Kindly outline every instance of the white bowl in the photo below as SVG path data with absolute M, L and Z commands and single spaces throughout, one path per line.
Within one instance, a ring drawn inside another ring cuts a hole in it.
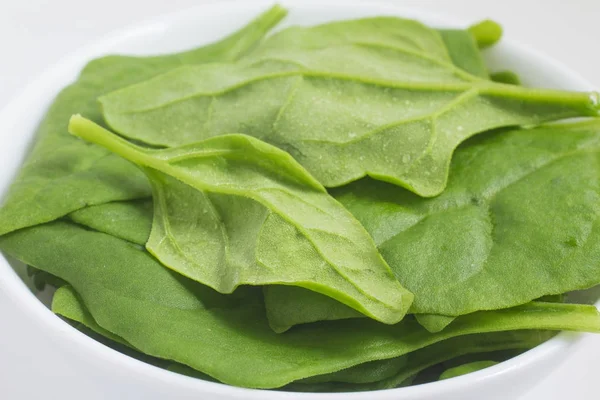
M 23 356 L 31 358 L 30 370 L 37 379 L 29 384 L 23 375 L 23 385 L 41 385 L 45 394 L 53 398 L 59 395 L 63 398 L 150 400 L 165 399 L 224 399 L 273 400 L 288 399 L 325 400 L 427 400 L 442 399 L 447 400 L 514 399 L 537 382 L 566 357 L 582 335 L 565 333 L 520 356 L 490 368 L 454 379 L 406 388 L 374 392 L 334 394 L 313 394 L 243 389 L 186 377 L 151 366 L 121 354 L 84 335 L 57 317 L 37 298 L 32 294 L 7 261 L 0 254 L 0 311 L 10 309 L 24 329 L 22 340 L 31 340 L 31 353 Z M 85 63 L 91 59 L 109 53 L 152 54 L 182 50 L 215 40 L 232 31 L 272 4 L 268 1 L 243 2 L 239 1 L 206 5 L 162 17 L 154 21 L 129 28 L 77 52 L 57 65 L 34 82 L 0 114 L 0 194 L 5 192 L 26 154 L 36 127 L 55 95 L 65 86 L 74 80 Z M 354 3 L 347 1 L 279 1 L 291 11 L 282 26 L 297 24 L 309 25 L 334 20 L 380 15 L 394 15 L 417 19 L 434 26 L 445 27 L 464 27 L 468 24 L 418 11 L 383 3 Z M 490 64 L 499 69 L 507 68 L 518 72 L 526 84 L 575 90 L 591 90 L 591 85 L 557 62 L 511 40 L 504 40 L 486 55 Z M 0 361 L 0 370 L 11 368 Z

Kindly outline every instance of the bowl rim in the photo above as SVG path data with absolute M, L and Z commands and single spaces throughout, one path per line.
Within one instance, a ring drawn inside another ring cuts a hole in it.
M 200 394 L 226 395 L 235 398 L 255 400 L 270 399 L 352 400 L 375 399 L 381 400 L 396 399 L 400 395 L 418 396 L 447 393 L 518 370 L 525 364 L 542 362 L 559 352 L 565 351 L 580 341 L 582 333 L 563 332 L 552 339 L 520 355 L 491 367 L 463 376 L 422 385 L 376 391 L 345 393 L 304 393 L 242 388 L 202 380 L 186 376 L 157 367 L 128 356 L 100 343 L 71 326 L 53 313 L 33 294 L 0 252 L 0 291 L 6 292 L 8 301 L 42 328 L 45 335 L 50 336 L 57 342 L 69 343 L 75 347 L 77 352 L 85 352 L 90 361 L 127 370 L 128 374 L 139 374 L 144 379 L 161 381 L 169 385 L 183 386 Z M 111 53 L 114 47 L 163 28 L 188 15 L 196 15 L 201 12 L 211 14 L 224 14 L 229 7 L 243 8 L 253 12 L 258 8 L 265 8 L 275 3 L 269 0 L 233 0 L 213 1 L 162 15 L 117 30 L 99 39 L 86 44 L 60 60 L 33 80 L 0 111 L 0 128 L 18 126 L 17 116 L 40 92 L 51 93 L 48 103 L 62 86 L 52 82 L 65 75 L 76 76 L 73 71 L 79 71 L 87 61 L 102 54 Z M 415 7 L 407 7 L 384 1 L 336 0 L 278 0 L 279 3 L 293 12 L 295 8 L 308 6 L 333 7 L 365 7 L 365 5 L 392 10 L 395 15 L 418 19 L 434 19 L 449 27 L 467 25 L 458 18 L 443 16 Z M 554 70 L 567 75 L 581 87 L 594 88 L 591 84 L 562 63 L 509 37 L 502 41 L 513 50 L 527 53 L 551 66 Z M 21 164 L 25 154 L 21 154 Z M 600 300 L 595 305 L 600 306 Z

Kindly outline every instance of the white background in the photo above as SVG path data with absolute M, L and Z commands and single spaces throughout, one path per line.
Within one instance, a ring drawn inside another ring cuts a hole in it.
M 30 80 L 73 50 L 114 30 L 168 12 L 200 4 L 202 0 L 0 0 L 0 109 Z M 396 0 L 398 4 L 413 6 L 470 21 L 491 17 L 501 22 L 508 37 L 524 42 L 561 61 L 600 88 L 600 0 L 404 0 Z M 587 336 L 575 353 L 548 378 L 521 400 L 600 399 L 600 336 Z M 29 364 L 35 362 L 34 345 L 35 337 L 44 332 L 32 332 L 18 323 L 19 319 L 0 292 L 0 398 L 4 398 L 2 391 L 16 385 L 35 386 L 35 374 Z M 48 374 L 60 376 L 59 371 L 47 371 Z

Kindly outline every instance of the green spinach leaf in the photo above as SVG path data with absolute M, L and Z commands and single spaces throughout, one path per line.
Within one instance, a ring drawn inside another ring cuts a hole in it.
M 381 253 L 404 286 L 415 294 L 411 313 L 456 316 L 479 310 L 506 308 L 525 303 L 546 295 L 559 294 L 594 286 L 600 283 L 600 265 L 594 261 L 600 257 L 600 119 L 584 122 L 543 126 L 534 129 L 491 133 L 474 138 L 457 150 L 452 164 L 450 184 L 442 195 L 431 199 L 424 199 L 395 186 L 372 180 L 364 180 L 333 191 L 333 195 L 357 217 L 374 239 Z M 306 300 L 308 296 L 319 296 L 313 293 L 303 293 L 302 303 L 296 303 L 290 294 L 277 287 L 267 288 L 265 299 L 270 316 L 281 318 L 271 323 L 286 328 L 305 321 L 303 317 L 312 313 L 307 307 L 328 311 L 327 319 L 347 318 L 348 310 L 326 298 Z
M 451 59 L 454 65 L 475 76 L 488 79 L 489 75 L 481 53 L 473 36 L 469 31 L 457 29 L 442 29 L 438 31 L 446 46 Z
M 526 88 L 500 84 L 471 75 L 454 65 L 438 32 L 415 22 L 394 18 L 374 18 L 361 20 L 337 22 L 309 28 L 292 28 L 273 35 L 240 62 L 181 67 L 146 81 L 100 97 L 107 123 L 120 134 L 152 145 L 180 146 L 221 134 L 244 133 L 264 140 L 287 151 L 326 187 L 342 186 L 367 175 L 405 187 L 422 196 L 433 196 L 441 193 L 446 184 L 450 159 L 456 147 L 472 135 L 498 127 L 517 125 L 534 125 L 546 121 L 572 117 L 598 115 L 597 95 Z
M 160 150 L 143 149 L 126 141 L 88 120 L 75 116 L 68 127 L 72 133 L 108 149 L 143 167 L 153 187 L 154 205 L 154 219 L 147 249 L 169 268 L 224 293 L 230 293 L 242 284 L 259 285 L 275 284 L 300 286 L 330 296 L 371 317 L 386 323 L 396 323 L 405 315 L 412 301 L 412 295 L 402 287 L 378 252 L 369 235 L 353 216 L 327 193 L 324 188 L 287 153 L 249 136 L 241 135 L 226 135 L 182 147 Z
M 545 126 L 536 129 L 490 134 L 472 141 L 457 152 L 452 168 L 452 180 L 444 193 L 433 199 L 422 199 L 398 188 L 372 181 L 363 181 L 339 190 L 335 195 L 364 225 L 372 235 L 382 254 L 398 275 L 400 281 L 415 294 L 412 312 L 455 316 L 483 309 L 505 308 L 524 303 L 545 295 L 559 294 L 600 284 L 600 266 L 594 260 L 600 256 L 600 223 L 600 119 L 588 122 Z
M 73 221 L 79 224 L 84 225 L 92 229 L 112 235 L 132 242 L 144 246 L 148 240 L 150 234 L 153 216 L 153 206 L 151 198 L 119 202 L 113 202 L 86 207 L 69 214 L 69 218 Z
M 476 333 L 528 329 L 552 329 L 600 332 L 600 317 L 595 307 L 565 304 L 539 303 L 509 310 L 493 311 L 462 316 L 441 333 L 429 334 L 410 317 L 395 325 L 385 325 L 369 319 L 359 319 L 318 323 L 296 328 L 285 334 L 275 334 L 267 324 L 260 288 L 243 287 L 228 295 L 222 295 L 206 287 L 172 272 L 134 244 L 112 236 L 88 230 L 66 222 L 58 221 L 17 231 L 0 237 L 0 249 L 25 263 L 53 274 L 68 282 L 80 296 L 93 318 L 101 326 L 150 356 L 173 360 L 190 366 L 227 384 L 257 388 L 275 388 L 302 378 L 333 372 L 369 361 L 398 357 L 449 338 Z
M 68 120 L 73 113 L 81 113 L 99 123 L 103 120 L 96 98 L 103 94 L 147 79 L 181 65 L 234 60 L 250 51 L 286 13 L 281 7 L 275 6 L 237 32 L 220 41 L 195 50 L 171 55 L 150 57 L 107 56 L 92 61 L 86 66 L 76 82 L 64 89 L 54 101 L 38 129 L 36 143 L 11 187 L 0 212 L 0 235 L 22 228 L 54 220 L 88 205 L 150 196 L 150 188 L 142 173 L 131 164 L 101 148 L 75 139 L 67 133 Z
M 443 315 L 429 314 L 416 314 L 415 317 L 417 320 L 424 328 L 433 333 L 442 331 L 444 329 L 455 320 L 456 317 L 447 316 Z
M 72 287 L 65 285 L 57 289 L 52 299 L 52 305 L 51 307 L 53 312 L 68 319 L 82 324 L 94 332 L 123 346 L 132 347 L 128 342 L 119 336 L 103 328 L 96 322 Z
M 302 390 L 302 385 L 311 384 L 311 391 L 327 391 L 332 382 L 342 382 L 346 391 L 361 391 L 389 389 L 401 386 L 407 379 L 434 365 L 466 355 L 481 353 L 491 354 L 500 350 L 528 350 L 548 340 L 554 336 L 556 332 L 546 331 L 507 331 L 461 336 L 449 339 L 412 352 L 392 360 L 375 361 L 330 374 L 312 377 L 291 384 L 287 387 L 292 390 Z M 369 370 L 372 369 L 371 374 L 376 376 L 379 371 L 384 372 L 379 379 L 375 379 L 370 382 L 362 382 L 355 378 L 355 373 Z M 390 370 L 395 372 L 388 376 Z

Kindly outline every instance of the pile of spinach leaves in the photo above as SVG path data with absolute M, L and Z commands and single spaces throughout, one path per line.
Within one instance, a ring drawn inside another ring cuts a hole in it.
M 228 38 L 196 50 L 157 57 L 108 56 L 89 62 L 76 81 L 59 94 L 39 127 L 37 141 L 0 208 L 0 250 L 29 265 L 35 284 L 56 286 L 51 309 L 93 337 L 122 352 L 162 368 L 203 379 L 250 388 L 330 392 L 386 389 L 451 377 L 486 368 L 540 344 L 562 330 L 600 332 L 600 317 L 594 305 L 572 303 L 564 294 L 600 285 L 600 121 L 596 94 L 525 88 L 511 71 L 489 72 L 480 50 L 500 40 L 501 28 L 489 20 L 465 30 L 433 29 L 415 21 L 389 17 L 334 22 L 312 27 L 292 27 L 266 36 L 287 12 L 277 5 Z M 578 122 L 551 122 L 574 117 L 590 117 Z

